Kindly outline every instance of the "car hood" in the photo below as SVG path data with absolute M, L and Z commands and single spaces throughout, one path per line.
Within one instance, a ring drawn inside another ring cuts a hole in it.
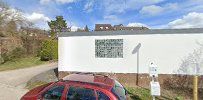
M 28 98 L 32 98 L 37 97 L 40 92 L 44 89 L 51 84 L 53 83 L 47 83 L 49 84 L 42 85 L 35 88 L 26 93 L 22 98 L 23 99 Z

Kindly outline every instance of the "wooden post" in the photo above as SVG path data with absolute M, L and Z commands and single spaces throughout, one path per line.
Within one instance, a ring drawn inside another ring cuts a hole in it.
M 195 75 L 193 77 L 193 100 L 198 100 L 198 77 L 199 76 Z

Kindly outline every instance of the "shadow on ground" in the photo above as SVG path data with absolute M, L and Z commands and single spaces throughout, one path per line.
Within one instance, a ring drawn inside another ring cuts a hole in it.
M 29 89 L 33 89 L 33 88 L 47 83 L 52 82 L 58 81 L 58 68 L 54 68 L 56 69 L 52 69 L 45 72 L 39 74 L 30 79 L 27 83 L 26 88 Z

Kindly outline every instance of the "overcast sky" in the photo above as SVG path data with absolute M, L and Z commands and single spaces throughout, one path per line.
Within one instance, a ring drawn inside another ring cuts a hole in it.
M 118 24 L 123 24 L 127 26 L 146 26 L 150 28 L 196 28 L 203 27 L 203 0 L 3 0 L 13 8 L 15 9 L 17 8 L 23 11 L 23 13 L 26 17 L 29 20 L 36 24 L 38 27 L 47 29 L 48 27 L 46 22 L 53 19 L 58 15 L 62 15 L 66 19 L 69 26 L 72 26 L 72 28 L 83 27 L 87 24 L 93 30 L 96 23 L 108 23 L 113 25 Z

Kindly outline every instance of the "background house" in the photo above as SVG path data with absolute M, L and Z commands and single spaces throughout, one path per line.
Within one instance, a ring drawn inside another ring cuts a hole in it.
M 115 29 L 110 25 L 112 24 L 95 24 L 95 31 L 113 31 Z
M 143 26 L 139 27 L 131 27 L 125 26 L 122 24 L 112 26 L 111 24 L 95 24 L 95 31 L 112 31 L 125 30 L 148 30 L 149 28 Z

